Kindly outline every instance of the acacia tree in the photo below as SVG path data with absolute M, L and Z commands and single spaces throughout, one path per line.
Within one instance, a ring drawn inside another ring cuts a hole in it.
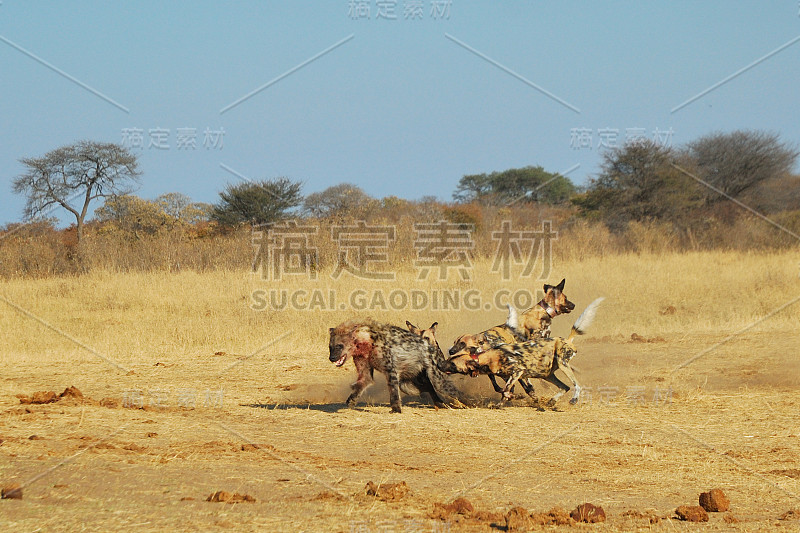
M 790 172 L 798 156 L 796 148 L 786 143 L 781 142 L 778 135 L 761 131 L 738 130 L 728 133 L 713 133 L 688 144 L 686 152 L 695 167 L 699 177 L 726 195 L 737 197 L 769 179 L 783 177 Z M 715 191 L 706 191 L 707 203 L 726 199 Z
M 166 213 L 158 202 L 143 199 L 133 195 L 121 195 L 106 199 L 104 205 L 95 210 L 95 216 L 98 222 L 112 225 L 118 229 L 137 238 L 143 235 L 153 235 L 165 230 L 169 230 L 178 223 L 178 219 Z
M 236 226 L 243 223 L 260 224 L 265 224 L 285 218 L 290 210 L 302 204 L 301 183 L 292 181 L 285 177 L 272 180 L 264 180 L 236 185 L 227 185 L 225 190 L 219 193 L 220 202 L 213 206 L 211 218 L 223 226 Z
M 585 193 L 571 199 L 584 216 L 596 216 L 602 219 L 613 229 L 621 229 L 630 221 L 668 220 L 679 225 L 686 214 L 699 204 L 701 194 L 697 185 L 672 163 L 677 154 L 671 149 L 647 140 L 631 143 L 604 152 L 600 175 L 591 181 Z
M 330 187 L 320 192 L 313 193 L 307 196 L 303 203 L 303 209 L 310 217 L 322 217 L 346 214 L 354 214 L 358 211 L 376 202 L 358 186 L 348 183 L 342 183 Z
M 459 203 L 468 203 L 475 202 L 487 205 L 499 205 L 520 202 L 537 202 L 549 204 L 557 204 L 565 202 L 576 192 L 576 188 L 569 179 L 556 173 L 550 173 L 540 166 L 527 166 L 522 168 L 509 169 L 501 172 L 494 172 L 487 174 L 466 175 L 462 177 L 453 196 L 454 200 Z
M 125 148 L 117 144 L 81 141 L 74 144 L 58 148 L 38 158 L 24 158 L 19 161 L 28 169 L 13 180 L 12 189 L 14 193 L 26 195 L 27 199 L 24 211 L 25 218 L 30 220 L 48 212 L 52 206 L 60 206 L 75 216 L 78 244 L 82 238 L 84 221 L 93 200 L 127 194 L 133 191 L 140 175 L 137 158 Z
M 193 224 L 208 220 L 213 208 L 210 204 L 199 202 L 193 202 L 189 196 L 176 192 L 161 194 L 155 201 L 161 208 L 165 214 L 187 224 Z

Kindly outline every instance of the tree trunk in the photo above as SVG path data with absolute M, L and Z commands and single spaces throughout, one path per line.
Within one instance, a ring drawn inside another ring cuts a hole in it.
M 76 217 L 76 243 L 74 257 L 76 265 L 79 271 L 86 272 L 88 268 L 84 252 L 83 233 L 83 229 L 84 221 L 82 217 Z

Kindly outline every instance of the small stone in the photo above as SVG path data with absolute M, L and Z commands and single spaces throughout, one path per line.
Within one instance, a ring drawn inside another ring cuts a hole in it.
M 706 522 L 710 519 L 707 513 L 701 506 L 690 506 L 684 505 L 679 507 L 674 511 L 680 520 L 694 522 Z
M 596 506 L 590 503 L 585 503 L 580 505 L 570 513 L 570 517 L 577 522 L 594 523 L 604 522 L 607 519 L 603 508 L 599 506 Z
M 529 512 L 525 509 L 521 507 L 513 507 L 505 514 L 506 527 L 506 531 L 521 531 L 528 530 L 531 526 L 531 521 Z
M 61 398 L 65 398 L 65 397 L 77 399 L 83 399 L 84 397 L 81 391 L 74 386 L 70 386 L 65 389 L 59 396 Z
M 708 492 L 704 492 L 699 495 L 699 503 L 703 508 L 705 510 L 709 512 L 724 512 L 730 509 L 730 501 L 719 487 Z
M 106 397 L 101 399 L 99 403 L 103 407 L 115 409 L 120 406 L 120 402 L 117 398 Z
M 211 494 L 205 501 L 212 502 L 227 502 L 231 500 L 232 494 L 226 491 L 217 491 Z

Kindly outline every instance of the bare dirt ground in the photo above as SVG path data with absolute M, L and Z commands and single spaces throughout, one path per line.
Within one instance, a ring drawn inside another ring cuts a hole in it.
M 144 360 L 124 373 L 93 357 L 71 362 L 19 360 L 4 366 L 0 382 L 0 485 L 21 484 L 24 498 L 0 500 L 0 523 L 5 531 L 105 531 L 129 529 L 143 531 L 506 531 L 506 513 L 515 506 L 543 513 L 557 506 L 569 511 L 585 501 L 604 507 L 608 519 L 604 524 L 532 526 L 565 531 L 800 531 L 800 513 L 784 515 L 800 508 L 800 335 L 796 330 L 764 333 L 754 329 L 726 342 L 726 334 L 676 334 L 633 340 L 623 335 L 579 338 L 578 378 L 591 394 L 578 406 L 568 405 L 566 396 L 555 409 L 540 411 L 522 400 L 500 409 L 485 377 L 456 379 L 457 385 L 477 398 L 478 407 L 460 410 L 436 410 L 419 398 L 405 397 L 403 414 L 390 414 L 382 377 L 356 410 L 343 406 L 353 374 L 352 362 L 338 370 L 328 362 L 324 347 L 301 365 L 292 363 L 293 355 L 249 358 L 224 353 Z M 729 513 L 712 513 L 708 523 L 692 524 L 673 518 L 678 505 L 696 505 L 699 492 L 722 487 L 732 503 Z M 45 391 L 60 393 L 68 386 L 76 386 L 86 397 L 39 405 L 22 404 L 16 395 Z M 252 496 L 254 502 L 225 503 L 205 501 L 216 490 Z M 460 496 L 468 500 L 478 513 L 445 512 L 436 503 L 448 504 Z M 373 489 L 403 482 L 409 490 L 382 491 Z M 542 381 L 536 391 L 546 398 L 554 391 Z M 696 355 L 702 356 L 684 368 L 672 370 Z M 238 361 L 239 365 L 222 374 L 224 368 Z

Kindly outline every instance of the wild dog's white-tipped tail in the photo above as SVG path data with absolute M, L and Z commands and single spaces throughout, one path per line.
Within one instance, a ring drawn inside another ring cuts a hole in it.
M 515 330 L 519 327 L 518 315 L 517 311 L 511 304 L 507 304 L 508 312 L 508 317 L 506 323 L 507 326 Z
M 571 339 L 576 335 L 580 335 L 584 334 L 594 319 L 596 315 L 599 304 L 606 298 L 600 297 L 591 302 L 581 314 L 573 325 L 569 338 Z

